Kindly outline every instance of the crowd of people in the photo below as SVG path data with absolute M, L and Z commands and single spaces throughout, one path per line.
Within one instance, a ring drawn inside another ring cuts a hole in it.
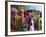
M 33 31 L 38 30 L 42 30 L 42 25 L 41 16 L 42 18 L 41 13 L 37 12 L 35 17 L 32 10 L 27 10 L 21 9 L 19 10 L 13 7 L 12 9 L 11 7 L 11 31 Z

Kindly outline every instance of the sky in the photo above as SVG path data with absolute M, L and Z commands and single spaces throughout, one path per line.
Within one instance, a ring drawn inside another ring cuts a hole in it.
M 31 5 L 29 6 L 28 7 L 28 11 L 29 9 L 33 10 L 37 10 L 42 11 L 42 6 L 36 5 Z

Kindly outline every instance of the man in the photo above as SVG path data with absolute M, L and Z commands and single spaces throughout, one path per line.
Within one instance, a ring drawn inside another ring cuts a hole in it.
M 34 29 L 34 19 L 32 15 L 32 10 L 27 10 L 28 14 L 29 12 L 28 21 L 28 29 L 29 31 L 33 31 Z
M 27 11 L 23 9 L 21 9 L 22 13 L 22 23 L 23 29 L 21 30 L 26 31 L 27 31 L 27 13 L 26 15 Z
M 18 10 L 16 8 L 12 7 L 11 12 L 11 25 L 12 31 L 17 31 L 18 27 Z
M 19 14 L 18 19 L 18 30 L 21 31 L 22 19 L 22 11 L 20 10 L 19 9 L 18 16 Z
M 36 30 L 40 30 L 40 13 L 38 11 L 36 19 L 36 26 L 37 26 Z

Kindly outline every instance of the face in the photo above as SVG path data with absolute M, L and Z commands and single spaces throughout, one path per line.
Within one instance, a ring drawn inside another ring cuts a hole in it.
M 31 14 L 33 13 L 29 12 L 29 16 L 33 15 Z
M 12 12 L 15 12 L 15 8 L 13 6 L 11 9 Z
M 15 12 L 17 15 L 18 11 L 15 7 Z
M 16 8 L 12 7 L 11 10 L 11 12 L 18 13 L 18 10 Z
M 38 16 L 40 16 L 40 13 L 37 13 Z
M 21 10 L 17 13 L 20 15 L 22 15 L 22 11 Z
M 24 9 L 21 9 L 22 13 L 24 13 Z

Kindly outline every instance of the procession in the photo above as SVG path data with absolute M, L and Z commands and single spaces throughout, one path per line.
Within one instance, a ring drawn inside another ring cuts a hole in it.
M 23 8 L 19 10 L 16 8 L 12 7 L 11 10 L 11 30 L 12 32 L 16 31 L 14 32 L 19 31 L 37 31 L 42 30 L 42 16 L 41 12 L 37 11 L 36 12 L 32 10 L 27 10 L 23 9 Z

